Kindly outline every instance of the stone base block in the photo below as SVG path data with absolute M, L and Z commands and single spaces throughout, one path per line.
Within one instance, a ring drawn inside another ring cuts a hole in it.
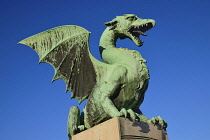
M 75 135 L 72 138 L 72 140 L 139 140 L 137 139 L 146 140 L 168 140 L 168 137 L 166 131 L 162 129 L 157 125 L 152 124 L 143 122 L 133 122 L 128 119 L 123 118 L 119 117 L 117 117 L 106 121 L 91 128 Z

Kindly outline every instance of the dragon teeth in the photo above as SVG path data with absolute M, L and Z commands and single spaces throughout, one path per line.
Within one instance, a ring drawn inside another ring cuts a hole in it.
M 137 26 L 132 27 L 135 29 L 136 29 L 140 28 Z
M 148 23 L 144 24 L 143 24 L 139 26 L 133 26 L 133 29 L 137 29 L 147 27 L 148 25 Z

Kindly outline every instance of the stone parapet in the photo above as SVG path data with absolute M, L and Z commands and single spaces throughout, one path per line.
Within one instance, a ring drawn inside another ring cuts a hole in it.
M 158 125 L 150 124 L 152 123 L 138 122 L 133 122 L 128 119 L 127 119 L 120 117 L 116 117 L 102 123 L 95 126 L 89 129 L 77 134 L 72 137 L 72 140 L 139 140 L 137 139 L 146 140 L 168 140 L 168 138 L 167 134 L 165 130 L 160 128 Z

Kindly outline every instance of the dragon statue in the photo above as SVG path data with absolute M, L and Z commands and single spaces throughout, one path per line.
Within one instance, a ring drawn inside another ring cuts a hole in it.
M 149 77 L 147 66 L 145 64 L 146 60 L 142 57 L 140 53 L 134 50 L 130 50 L 125 48 L 116 48 L 116 42 L 118 38 L 122 39 L 129 38 L 138 46 L 142 46 L 144 42 L 139 39 L 140 35 L 146 36 L 145 32 L 155 26 L 155 21 L 151 19 L 142 19 L 133 14 L 126 14 L 122 16 L 118 16 L 111 21 L 104 23 L 107 27 L 101 36 L 99 48 L 101 56 L 104 62 L 99 61 L 93 57 L 89 49 L 89 38 L 90 32 L 81 27 L 73 25 L 65 25 L 50 29 L 27 38 L 19 42 L 19 44 L 25 44 L 35 50 L 39 56 L 41 62 L 45 62 L 51 64 L 55 70 L 53 81 L 57 79 L 63 79 L 66 84 L 66 91 L 72 91 L 72 98 L 78 99 L 79 103 L 80 103 L 86 99 L 88 99 L 83 111 L 80 113 L 79 107 L 75 106 L 70 108 L 68 120 L 68 133 L 69 137 L 81 131 L 92 127 L 102 122 L 114 117 L 128 117 L 134 121 L 139 120 L 146 122 L 151 122 L 155 124 L 158 124 L 164 128 L 167 128 L 167 123 L 159 116 L 148 120 L 142 113 L 139 108 L 144 99 L 145 91 L 147 90 Z

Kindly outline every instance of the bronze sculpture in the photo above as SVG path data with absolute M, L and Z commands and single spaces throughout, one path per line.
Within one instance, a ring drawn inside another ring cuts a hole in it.
M 167 127 L 167 123 L 159 116 L 150 120 L 143 115 L 139 108 L 143 101 L 145 92 L 147 90 L 149 77 L 147 65 L 143 64 L 147 61 L 142 57 L 140 53 L 134 50 L 130 50 L 125 48 L 116 48 L 116 42 L 118 38 L 122 39 L 129 38 L 138 46 L 142 46 L 144 42 L 139 39 L 140 35 L 146 36 L 145 32 L 155 26 L 155 21 L 151 19 L 142 19 L 132 14 L 127 14 L 122 16 L 118 16 L 110 22 L 104 23 L 107 27 L 101 37 L 100 42 L 100 53 L 104 62 L 99 61 L 92 56 L 89 49 L 89 44 L 88 44 L 90 32 L 80 26 L 70 25 L 61 26 L 48 30 L 25 39 L 19 42 L 19 44 L 24 44 L 29 46 L 37 52 L 40 58 L 40 62 L 45 62 L 51 64 L 55 70 L 53 81 L 57 79 L 63 79 L 66 84 L 66 91 L 70 90 L 72 93 L 72 98 L 78 99 L 80 103 L 87 98 L 88 100 L 84 109 L 81 115 L 77 106 L 73 106 L 70 110 L 68 125 L 68 132 L 70 137 L 75 134 L 87 128 L 89 128 L 113 117 L 121 116 L 128 117 L 135 121 L 136 119 L 147 122 L 149 121 L 155 124 L 158 123 L 163 127 Z

